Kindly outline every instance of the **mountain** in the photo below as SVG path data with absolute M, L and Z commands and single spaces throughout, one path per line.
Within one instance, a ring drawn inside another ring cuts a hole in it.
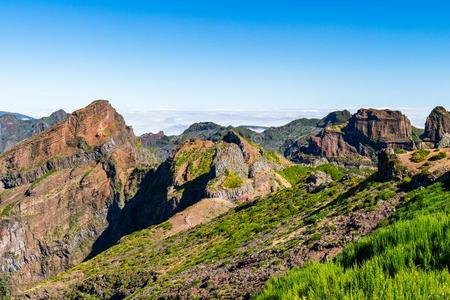
M 103 253 L 21 295 L 25 298 L 77 299 L 85 297 L 104 299 L 116 298 L 151 299 L 227 298 L 244 299 L 257 295 L 258 299 L 290 299 L 296 295 L 317 299 L 338 298 L 342 295 L 385 298 L 394 295 L 413 298 L 415 293 L 424 296 L 437 292 L 448 296 L 450 283 L 445 257 L 449 254 L 446 245 L 448 230 L 448 191 L 449 169 L 444 174 L 442 165 L 436 164 L 440 169 L 440 175 L 431 182 L 424 183 L 425 188 L 417 189 L 410 180 L 392 180 L 379 173 L 326 165 L 315 167 L 295 165 L 278 172 L 288 180 L 295 182 L 293 186 L 252 202 L 240 204 L 219 216 L 183 231 L 172 232 L 174 227 L 179 227 L 180 217 L 172 218 L 157 226 L 152 226 L 127 236 Z M 331 179 L 315 189 L 308 188 L 321 173 L 327 175 Z M 407 152 L 407 160 L 399 159 L 399 166 L 408 167 L 414 152 Z M 424 160 L 434 162 L 432 154 Z
M 216 141 L 221 139 L 229 130 L 233 130 L 254 143 L 269 151 L 275 151 L 283 153 L 288 146 L 294 141 L 302 139 L 306 140 L 311 135 L 319 132 L 321 126 L 327 122 L 339 122 L 337 118 L 346 118 L 342 116 L 345 112 L 335 112 L 335 119 L 331 120 L 331 114 L 322 120 L 318 119 L 308 119 L 304 118 L 295 120 L 285 125 L 277 127 L 268 127 L 261 131 L 262 127 L 244 125 L 236 127 L 230 126 L 226 127 L 210 122 L 205 122 L 195 123 L 178 136 L 167 136 L 160 132 L 156 134 L 148 133 L 141 136 L 142 145 L 150 149 L 163 161 L 175 150 L 177 146 L 189 139 L 199 139 Z
M 0 153 L 4 152 L 23 140 L 28 138 L 43 131 L 66 118 L 67 115 L 62 109 L 51 114 L 50 116 L 39 119 L 34 119 L 20 114 L 0 113 Z
M 286 153 L 292 160 L 302 162 L 307 162 L 314 159 L 314 157 L 322 157 L 332 161 L 337 161 L 341 163 L 348 164 L 365 165 L 370 164 L 370 160 L 375 159 L 378 151 L 387 148 L 413 149 L 415 146 L 413 131 L 411 124 L 407 117 L 398 111 L 369 109 L 361 109 L 347 119 L 348 115 L 338 124 L 328 124 L 316 135 L 310 137 L 307 143 L 300 141 L 295 142 L 287 149 Z
M 134 191 L 133 183 L 139 178 L 139 169 L 146 161 L 146 155 L 136 147 L 136 139 L 131 129 L 127 127 L 122 117 L 105 101 L 96 101 L 87 107 L 73 113 L 52 127 L 28 139 L 4 153 L 0 157 L 0 235 L 2 239 L 0 246 L 0 268 L 7 277 L 13 290 L 19 290 L 78 263 L 82 262 L 91 251 L 91 246 L 106 227 L 113 211 L 124 205 L 125 198 L 130 198 Z
M 35 118 L 29 116 L 18 113 L 14 113 L 10 112 L 0 111 L 0 117 L 4 115 L 12 115 L 16 117 L 17 119 L 22 120 L 31 120 Z
M 188 207 L 205 199 L 218 199 L 230 202 L 246 202 L 290 186 L 290 184 L 277 172 L 292 164 L 281 156 L 271 152 L 267 152 L 257 146 L 252 144 L 233 131 L 229 131 L 222 139 L 215 142 L 208 140 L 192 139 L 181 144 L 170 158 L 145 175 L 135 196 L 129 200 L 112 225 L 103 233 L 94 246 L 94 254 L 100 253 L 114 244 L 123 236 L 150 226 L 159 224 Z
M 242 127 L 225 127 L 209 122 L 192 124 L 182 135 L 169 137 L 162 132 L 135 137 L 132 130 L 107 101 L 99 100 L 71 114 L 64 120 L 22 142 L 0 156 L 0 297 L 11 291 L 15 299 L 218 299 L 289 299 L 302 296 L 314 299 L 350 297 L 359 298 L 426 297 L 439 290 L 445 299 L 450 282 L 445 258 L 450 255 L 447 248 L 448 206 L 450 172 L 449 149 L 418 138 L 408 119 L 400 111 L 361 109 L 352 115 L 348 111 L 334 112 L 322 119 L 302 119 L 258 133 Z M 271 146 L 292 149 L 297 144 L 297 153 L 285 151 L 293 159 L 303 157 L 302 164 L 295 164 Z M 441 117 L 432 117 L 426 128 L 441 128 Z M 167 150 L 163 161 L 157 161 L 155 156 Z
M 123 119 L 107 101 L 99 100 L 80 110 L 74 112 L 65 119 L 52 127 L 22 142 L 0 156 L 0 233 L 3 241 L 0 245 L 0 268 L 7 277 L 13 291 L 19 291 L 47 277 L 62 271 L 98 254 L 117 242 L 122 236 L 165 221 L 184 209 L 199 202 L 212 201 L 216 210 L 231 208 L 235 201 L 250 201 L 291 185 L 277 171 L 292 165 L 280 155 L 265 151 L 234 132 L 229 130 L 220 140 L 214 141 L 191 139 L 178 146 L 173 156 L 154 169 L 154 157 L 143 147 Z

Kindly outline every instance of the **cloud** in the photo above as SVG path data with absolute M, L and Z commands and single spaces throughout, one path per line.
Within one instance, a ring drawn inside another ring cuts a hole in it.
M 182 133 L 191 123 L 211 121 L 226 126 L 230 125 L 235 126 L 244 125 L 263 126 L 267 127 L 274 126 L 280 126 L 299 118 L 321 118 L 333 110 L 331 109 L 314 109 L 292 110 L 226 110 L 222 109 L 210 110 L 185 110 L 162 109 L 158 110 L 134 111 L 133 110 L 122 112 L 128 124 L 132 126 L 138 135 L 149 132 L 157 132 L 161 130 L 170 135 Z M 421 108 L 396 108 L 407 115 L 414 126 L 423 128 L 429 110 Z M 357 109 L 349 109 L 353 113 Z

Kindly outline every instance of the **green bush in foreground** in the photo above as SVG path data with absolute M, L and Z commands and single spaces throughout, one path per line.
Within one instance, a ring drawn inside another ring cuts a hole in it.
M 419 149 L 419 150 L 414 151 L 410 159 L 411 161 L 417 163 L 425 161 L 427 157 L 430 153 L 430 151 L 428 150 L 423 149 Z
M 334 261 L 323 263 L 311 263 L 302 268 L 297 268 L 288 272 L 286 276 L 272 279 L 266 286 L 264 290 L 256 299 L 438 299 L 446 299 L 450 298 L 450 217 L 448 213 L 450 206 L 448 202 L 450 192 L 445 189 L 442 184 L 436 184 L 422 191 L 414 191 L 406 198 L 407 204 L 395 214 L 391 225 L 379 229 L 355 243 L 346 246 L 343 251 Z
M 439 152 L 439 153 L 432 156 L 429 160 L 432 161 L 437 161 L 442 159 L 447 158 L 447 153 L 445 152 Z

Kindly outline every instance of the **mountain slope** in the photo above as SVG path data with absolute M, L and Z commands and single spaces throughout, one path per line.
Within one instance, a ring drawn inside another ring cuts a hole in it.
M 364 180 L 358 175 L 343 176 L 343 170 L 328 165 L 319 169 L 330 173 L 339 183 L 332 183 L 312 192 L 306 192 L 307 178 L 320 170 L 296 166 L 296 172 L 290 171 L 283 174 L 297 174 L 298 185 L 294 188 L 280 191 L 269 197 L 241 205 L 210 222 L 169 237 L 162 237 L 158 233 L 163 227 L 170 231 L 171 225 L 167 223 L 137 232 L 123 238 L 120 243 L 88 261 L 39 285 L 25 294 L 31 297 L 72 298 L 91 295 L 100 299 L 130 296 L 137 299 L 176 297 L 186 298 L 199 297 L 221 298 L 225 297 L 244 298 L 258 291 L 272 274 L 280 274 L 290 267 L 301 264 L 309 259 L 318 260 L 336 255 L 345 243 L 371 231 L 379 222 L 389 216 L 401 198 L 395 192 L 395 186 L 391 183 L 376 183 L 371 178 Z
M 271 280 L 266 286 L 264 290 L 256 299 L 348 299 L 362 298 L 367 299 L 428 299 L 432 296 L 442 299 L 450 298 L 450 274 L 448 270 L 448 258 L 450 254 L 450 220 L 449 215 L 450 209 L 448 184 L 437 183 L 425 189 L 410 192 L 405 198 L 404 203 L 394 215 L 383 226 L 359 241 L 345 247 L 342 253 L 333 262 L 321 263 L 314 263 L 288 272 L 286 276 Z
M 90 253 L 92 244 L 107 226 L 112 208 L 123 206 L 123 202 L 133 193 L 128 182 L 135 169 L 145 162 L 146 156 L 135 147 L 136 139 L 131 129 L 127 127 L 122 117 L 105 101 L 96 101 L 85 108 L 77 111 L 54 126 L 0 155 L 0 235 L 2 239 L 0 246 L 0 264 L 2 276 L 6 277 L 14 290 L 18 290 L 63 270 L 80 262 Z

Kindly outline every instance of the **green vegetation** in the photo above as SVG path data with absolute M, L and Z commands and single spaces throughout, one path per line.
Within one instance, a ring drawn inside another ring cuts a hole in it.
M 401 148 L 395 148 L 394 151 L 395 154 L 403 154 L 407 152 L 405 149 Z
M 44 180 L 52 175 L 58 171 L 55 170 L 51 170 L 49 171 L 35 180 L 31 185 L 29 189 L 31 191 L 37 187 L 40 183 L 44 181 Z
M 340 180 L 344 175 L 346 171 L 341 167 L 331 164 L 323 164 L 316 167 L 312 167 L 305 165 L 296 165 L 288 167 L 277 172 L 287 180 L 292 185 L 293 185 L 306 178 L 310 172 L 314 171 L 312 170 L 322 171 L 330 175 L 333 180 Z M 355 170 L 347 170 L 347 172 L 356 173 Z
M 450 192 L 442 183 L 437 183 L 423 190 L 416 190 L 411 192 L 406 196 L 404 205 L 395 213 L 386 226 L 379 229 L 355 243 L 346 246 L 343 252 L 333 261 L 322 263 L 310 263 L 303 267 L 290 270 L 286 276 L 272 279 L 266 286 L 264 290 L 256 299 L 410 299 L 445 299 L 450 297 L 450 275 L 448 270 L 450 253 L 450 203 L 448 203 Z
M 225 173 L 226 176 L 222 184 L 223 187 L 229 189 L 238 188 L 242 186 L 243 182 L 243 180 L 239 175 L 232 171 L 227 169 Z
M 416 142 L 421 141 L 420 136 L 424 133 L 424 129 L 420 128 L 415 128 L 417 127 L 412 126 L 412 132 L 411 139 Z
M 311 247 L 316 243 L 335 234 L 337 225 L 335 217 L 375 207 L 383 191 L 394 188 L 393 183 L 382 183 L 356 176 L 351 176 L 316 193 L 307 193 L 305 178 L 309 172 L 317 170 L 317 168 L 297 166 L 283 171 L 287 174 L 291 173 L 300 180 L 293 188 L 283 190 L 251 203 L 244 203 L 208 223 L 199 225 L 186 232 L 181 232 L 173 236 L 162 238 L 154 229 L 169 226 L 161 225 L 145 229 L 122 238 L 120 242 L 94 258 L 79 265 L 66 273 L 60 274 L 49 280 L 63 282 L 74 272 L 83 275 L 77 285 L 69 287 L 68 292 L 75 298 L 88 291 L 93 297 L 108 298 L 117 293 L 125 292 L 130 293 L 137 298 L 156 298 L 165 295 L 170 290 L 175 290 L 188 286 L 197 286 L 202 279 L 197 272 L 198 268 L 209 270 L 211 264 L 228 269 L 236 262 L 256 253 L 261 254 L 261 260 L 251 272 L 264 272 L 268 266 L 283 263 L 283 255 L 274 255 L 283 253 L 287 255 L 292 250 L 300 249 L 305 246 Z M 233 286 L 214 286 L 218 298 L 232 297 Z M 334 165 L 318 168 L 339 175 Z M 160 274 L 152 281 L 147 280 L 152 278 L 151 271 Z M 213 281 L 201 284 L 214 285 Z
M 268 160 L 278 165 L 280 165 L 282 164 L 281 159 L 279 155 L 279 154 L 274 151 L 264 151 L 264 155 L 266 158 Z
M 305 179 L 307 175 L 310 170 L 309 168 L 302 165 L 295 165 L 283 169 L 277 172 L 282 176 L 292 185 L 298 183 L 301 179 Z
M 427 157 L 430 153 L 430 151 L 425 149 L 421 149 L 414 151 L 410 159 L 412 162 L 419 163 L 425 161 Z
M 0 300 L 5 300 L 10 299 L 10 292 L 7 280 L 4 278 L 0 278 Z
M 0 214 L 0 218 L 6 218 L 10 216 L 13 209 L 20 201 L 21 200 L 16 200 L 16 201 L 9 203 L 4 207 Z
M 428 160 L 433 161 L 437 161 L 443 159 L 448 157 L 446 156 L 448 156 L 446 152 L 440 152 L 436 154 L 429 158 L 431 159 Z
M 189 176 L 190 180 L 192 180 L 210 172 L 213 158 L 216 152 L 216 147 L 202 147 L 200 148 L 188 149 L 182 150 L 177 153 L 175 164 L 175 169 L 177 173 L 181 167 L 187 163 L 188 164 L 187 169 Z
M 168 222 L 165 222 L 159 225 L 159 228 L 160 226 L 163 230 L 167 230 L 167 231 L 172 229 L 173 227 L 172 223 Z

